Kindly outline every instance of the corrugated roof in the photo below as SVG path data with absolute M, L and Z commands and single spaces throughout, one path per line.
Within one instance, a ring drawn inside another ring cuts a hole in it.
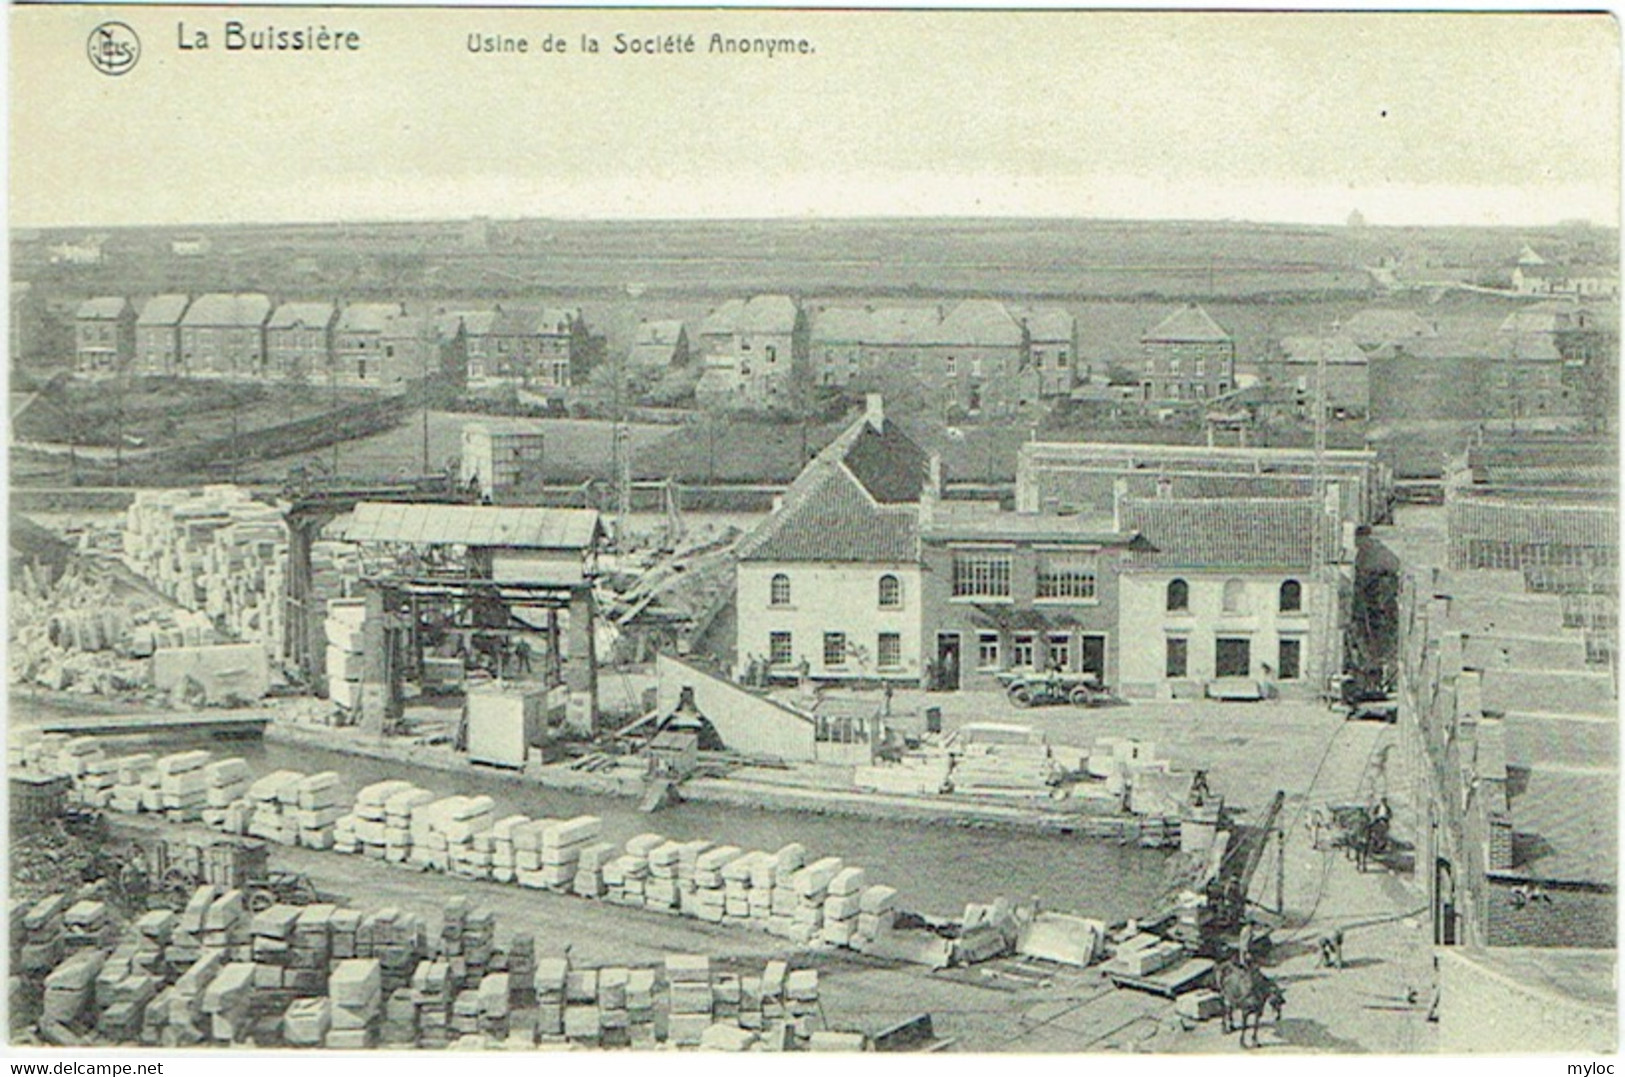
M 121 316 L 128 305 L 127 299 L 123 297 L 97 297 L 85 300 L 76 308 L 75 317 L 81 319 L 115 319 Z
M 738 332 L 775 333 L 789 333 L 795 331 L 798 315 L 797 305 L 790 297 L 782 295 L 761 295 L 750 298 L 739 315 Z
M 200 296 L 192 302 L 181 323 L 185 326 L 202 327 L 257 328 L 264 326 L 271 309 L 271 302 L 266 295 L 259 293 L 211 293 Z
M 1002 302 L 985 299 L 970 299 L 957 304 L 929 334 L 921 334 L 921 342 L 948 346 L 1019 347 L 1023 341 L 1023 330 Z
M 190 298 L 183 294 L 165 294 L 151 297 L 143 306 L 137 319 L 137 326 L 172 327 L 180 323 L 186 311 Z
M 1323 354 L 1328 364 L 1366 365 L 1369 361 L 1368 356 L 1351 337 L 1344 335 L 1328 336 L 1292 336 L 1281 339 L 1282 362 L 1303 364 L 1317 364 Z
M 345 529 L 345 537 L 352 542 L 384 542 L 427 545 L 456 545 L 526 549 L 587 550 L 593 546 L 600 532 L 600 515 L 594 510 L 362 502 L 357 506 Z
M 314 302 L 288 302 L 277 307 L 267 324 L 267 330 L 276 330 L 302 328 L 313 329 L 324 329 L 331 325 L 335 314 L 335 306 L 331 303 L 316 301 Z
M 1143 342 L 1201 343 L 1206 342 L 1230 342 L 1232 338 L 1202 307 L 1193 303 L 1178 309 L 1164 319 L 1142 337 Z
M 1163 569 L 1260 570 L 1307 571 L 1312 565 L 1314 525 L 1323 527 L 1325 557 L 1332 560 L 1338 549 L 1335 531 L 1316 500 L 1308 498 L 1200 499 L 1129 499 L 1122 500 L 1119 518 L 1121 529 L 1139 531 L 1156 550 L 1133 553 L 1127 562 L 1131 567 Z

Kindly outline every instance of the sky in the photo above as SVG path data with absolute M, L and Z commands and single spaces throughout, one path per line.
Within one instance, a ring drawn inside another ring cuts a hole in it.
M 1620 181 L 1619 41 L 1612 18 L 1570 15 L 547 10 L 110 8 L 91 6 L 10 8 L 10 212 L 14 227 L 462 217 L 620 218 L 990 216 L 1237 219 L 1340 223 L 1356 208 L 1373 224 L 1543 224 L 1578 218 L 1617 225 Z M 340 53 L 225 50 L 227 17 L 250 27 L 356 29 L 362 49 Z M 98 72 L 85 55 L 89 31 L 109 17 L 126 22 L 142 40 L 139 61 L 117 78 Z M 807 40 L 809 55 L 712 55 L 711 36 Z M 694 54 L 615 55 L 615 35 L 694 34 Z M 528 54 L 472 54 L 469 34 L 526 37 Z M 549 35 L 569 43 L 563 55 L 540 51 Z M 200 30 L 211 48 L 179 49 Z M 602 43 L 598 55 L 581 51 L 583 33 Z

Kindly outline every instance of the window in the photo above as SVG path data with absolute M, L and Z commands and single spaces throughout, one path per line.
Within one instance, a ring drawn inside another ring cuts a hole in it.
M 1035 637 L 1031 634 L 1021 634 L 1014 637 L 1012 651 L 1012 665 L 1016 667 L 1032 667 L 1034 663 L 1034 657 Z
M 1065 368 L 1068 364 L 1069 358 L 1066 350 L 1062 349 L 1057 353 L 1054 365 L 1058 368 Z
M 788 606 L 791 601 L 791 587 L 789 577 L 781 572 L 772 576 L 770 583 L 770 606 Z
M 1008 598 L 1011 593 L 1011 557 L 1006 554 L 955 553 L 953 565 L 953 597 L 990 598 Z
M 766 349 L 767 362 L 770 364 L 776 363 L 776 346 L 769 345 Z
M 788 632 L 772 632 L 769 639 L 769 663 L 774 666 L 789 666 L 793 661 L 792 634 Z
M 1174 679 L 1183 678 L 1188 675 L 1188 640 L 1183 637 L 1171 637 L 1166 640 L 1165 674 L 1167 678 Z
M 983 632 L 978 635 L 977 665 L 979 669 L 987 670 L 1000 668 L 1000 636 L 996 633 Z
M 1070 644 L 1070 636 L 1064 633 L 1048 635 L 1046 642 L 1046 656 L 1047 668 L 1058 670 L 1067 670 L 1071 668 Z
M 1251 674 L 1250 651 L 1250 640 L 1244 637 L 1222 638 L 1216 639 L 1216 654 L 1215 673 L 1217 677 L 1247 677 Z
M 1166 609 L 1171 612 L 1184 612 L 1189 610 L 1189 588 L 1187 582 L 1181 579 L 1174 579 L 1168 584 L 1166 598 Z
M 951 378 L 956 376 L 957 368 L 957 361 L 955 356 L 947 356 L 945 363 L 945 372 L 947 376 Z
M 1281 584 L 1279 592 L 1279 611 L 1284 612 L 1300 612 L 1302 608 L 1302 588 L 1299 581 L 1288 579 Z
M 971 376 L 979 378 L 983 375 L 983 360 L 979 357 L 971 359 Z
M 1238 613 L 1246 611 L 1246 586 L 1243 580 L 1235 579 L 1229 579 L 1224 584 L 1222 601 L 1223 611 L 1227 613 Z
M 1297 680 L 1301 675 L 1301 640 L 1297 638 L 1283 638 L 1279 640 L 1278 655 L 1278 675 L 1280 680 Z
M 879 633 L 877 641 L 877 659 L 878 667 L 882 669 L 893 669 L 901 666 L 901 637 L 899 633 Z
M 823 664 L 827 667 L 832 667 L 844 665 L 846 661 L 846 636 L 844 632 L 825 632 L 823 638 Z
M 880 577 L 878 584 L 878 601 L 880 607 L 889 609 L 900 608 L 902 604 L 901 587 L 899 579 L 895 575 L 887 574 Z
M 1096 597 L 1096 558 L 1091 554 L 1040 554 L 1037 579 L 1037 599 L 1069 599 L 1092 600 Z
M 1177 374 L 1181 373 L 1182 360 L 1179 358 L 1170 358 L 1168 365 L 1168 370 L 1170 374 Z

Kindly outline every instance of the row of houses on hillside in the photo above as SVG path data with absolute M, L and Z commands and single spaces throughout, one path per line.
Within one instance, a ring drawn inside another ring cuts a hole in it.
M 1088 672 L 1131 695 L 1197 696 L 1216 683 L 1239 682 L 1261 692 L 1313 694 L 1342 668 L 1342 627 L 1351 591 L 1359 509 L 1347 512 L 1342 479 L 1324 478 L 1318 491 L 1251 496 L 1174 496 L 1171 486 L 1140 495 L 1129 483 L 1135 469 L 1110 454 L 1121 446 L 1066 446 L 1086 461 L 1119 471 L 1107 499 L 1065 511 L 1003 511 L 997 503 L 943 500 L 941 469 L 890 420 L 873 396 L 865 414 L 808 465 L 773 514 L 738 547 L 736 660 L 778 676 L 913 683 L 944 690 L 995 687 L 999 673 L 1020 667 Z M 1183 483 L 1189 477 L 1172 461 L 1167 471 Z M 1034 459 L 1029 474 L 1047 465 Z
M 1509 313 L 1497 328 L 1443 331 L 1410 310 L 1367 309 L 1325 334 L 1290 335 L 1279 340 L 1259 366 L 1260 384 L 1240 399 L 1268 402 L 1307 419 L 1322 394 L 1329 416 L 1354 419 L 1566 419 L 1585 415 L 1588 363 L 1611 361 L 1617 335 L 1603 309 L 1570 299 L 1540 301 Z
M 1617 265 L 1577 262 L 1562 264 L 1552 262 L 1525 245 L 1511 272 L 1511 284 L 1519 294 L 1542 296 L 1552 295 L 1585 298 L 1617 298 L 1620 291 L 1619 270 Z
M 117 374 L 298 382 L 382 390 L 401 389 L 407 382 L 444 374 L 473 386 L 513 384 L 549 389 L 570 387 L 588 353 L 588 332 L 579 312 L 573 308 L 507 309 L 416 315 L 398 303 L 297 301 L 275 304 L 263 293 L 210 293 L 193 297 L 181 294 L 156 295 L 137 305 L 123 297 L 98 297 L 81 302 L 75 313 L 75 369 L 89 377 Z

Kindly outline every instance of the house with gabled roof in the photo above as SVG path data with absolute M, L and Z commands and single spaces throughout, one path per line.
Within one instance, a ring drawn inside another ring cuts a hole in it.
M 871 395 L 864 414 L 807 464 L 770 516 L 737 544 L 736 661 L 740 669 L 765 666 L 774 677 L 803 676 L 819 680 L 883 680 L 918 684 L 922 676 L 920 501 L 938 483 L 934 460 L 886 416 L 879 395 Z
M 331 375 L 333 330 L 338 316 L 336 305 L 326 302 L 287 302 L 277 307 L 267 322 L 266 333 L 267 367 L 270 378 L 282 380 L 325 382 Z
M 271 311 L 271 301 L 266 295 L 258 293 L 209 293 L 198 297 L 189 306 L 181 322 L 181 367 L 186 373 L 196 376 L 228 378 L 255 378 L 264 376 L 266 364 L 265 343 L 265 325 Z
M 1289 395 L 1299 413 L 1312 417 L 1315 401 L 1323 391 L 1327 414 L 1336 417 L 1364 417 L 1370 408 L 1370 376 L 1368 355 L 1352 338 L 1341 333 L 1327 335 L 1296 335 L 1282 338 L 1277 352 L 1263 367 L 1264 379 Z
M 1040 396 L 1047 398 L 1062 397 L 1071 393 L 1079 378 L 1077 365 L 1076 323 L 1072 313 L 1060 308 L 1040 308 L 1025 313 L 1022 317 L 1029 338 L 1028 361 L 1037 376 Z
M 108 375 L 124 371 L 131 362 L 134 353 L 136 312 L 127 298 L 119 297 L 98 297 L 85 300 L 75 309 L 75 370 L 82 375 Z
M 179 370 L 181 349 L 180 325 L 190 301 L 189 296 L 182 294 L 166 294 L 151 297 L 142 306 L 136 321 L 134 371 L 141 374 L 161 376 L 174 374 Z
M 928 391 L 972 414 L 983 411 L 991 386 L 1008 386 L 1008 380 L 1026 372 L 1028 336 L 1026 327 L 1014 317 L 1003 303 L 992 299 L 967 299 L 954 306 L 937 325 L 916 332 L 916 352 L 919 363 L 919 379 Z
M 1394 308 L 1369 308 L 1358 312 L 1340 324 L 1339 331 L 1369 353 L 1378 348 L 1417 339 L 1438 337 L 1438 329 L 1414 311 Z
M 1326 498 L 1116 498 L 1115 529 L 1140 534 L 1145 544 L 1123 557 L 1119 597 L 1121 638 L 1137 642 L 1123 649 L 1121 683 L 1127 695 L 1181 697 L 1215 694 L 1315 696 L 1342 667 L 1342 622 L 1353 579 L 1353 526 L 1343 527 L 1336 482 L 1327 483 Z
M 1201 401 L 1225 394 L 1235 386 L 1235 347 L 1233 337 L 1198 304 L 1189 303 L 1168 315 L 1141 338 L 1143 365 L 1141 376 L 1142 399 L 1149 402 L 1166 403 Z
M 403 304 L 367 302 L 348 304 L 340 314 L 334 327 L 332 372 L 334 384 L 355 388 L 395 392 L 403 391 L 407 382 L 437 375 L 440 369 L 440 346 L 432 319 L 408 313 Z
M 704 408 L 768 408 L 790 404 L 798 381 L 807 373 L 808 320 L 796 301 L 785 295 L 756 295 L 747 301 L 731 300 L 712 311 L 700 327 L 701 351 L 704 366 L 696 390 L 696 398 Z

